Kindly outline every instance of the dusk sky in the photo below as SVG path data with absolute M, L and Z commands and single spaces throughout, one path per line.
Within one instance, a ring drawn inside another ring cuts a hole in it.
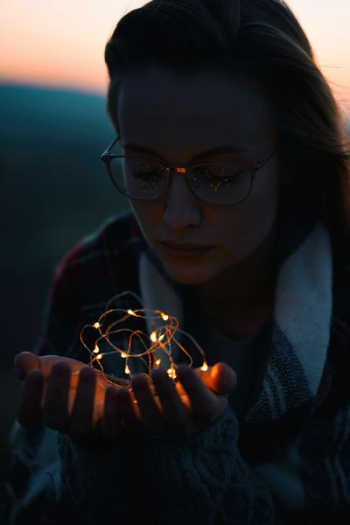
M 16 0 L 16 2 L 2 2 L 0 9 L 0 81 L 8 81 L 69 87 L 105 94 L 107 83 L 107 73 L 103 58 L 104 46 L 120 18 L 129 11 L 146 3 L 145 1 L 129 0 L 73 0 L 48 1 L 46 0 Z M 318 63 L 329 81 L 338 101 L 345 111 L 350 114 L 350 0 L 288 0 L 288 4 L 299 19 L 315 51 Z

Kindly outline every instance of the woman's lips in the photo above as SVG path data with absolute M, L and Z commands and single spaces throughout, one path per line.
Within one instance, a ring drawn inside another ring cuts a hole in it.
M 211 246 L 203 248 L 189 249 L 175 248 L 171 246 L 164 243 L 160 243 L 164 251 L 169 255 L 176 258 L 196 258 L 204 256 L 208 252 L 213 248 Z

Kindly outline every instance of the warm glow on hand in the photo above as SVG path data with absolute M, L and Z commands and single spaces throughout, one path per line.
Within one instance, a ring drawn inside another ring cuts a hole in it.
M 225 363 L 217 363 L 206 371 L 199 369 L 194 370 L 186 365 L 178 365 L 177 370 L 178 382 L 174 383 L 165 371 L 160 369 L 152 371 L 153 385 L 144 373 L 135 375 L 132 380 L 132 392 L 128 392 L 125 388 L 120 389 L 116 396 L 123 394 L 124 398 L 123 418 L 128 428 L 128 422 L 132 428 L 142 428 L 151 435 L 160 436 L 176 435 L 187 438 L 192 436 L 204 429 L 220 417 L 224 412 L 228 403 L 227 394 L 235 388 L 237 379 L 235 372 Z
M 180 329 L 178 319 L 159 310 L 110 308 L 114 300 L 120 301 L 123 296 L 131 295 L 141 303 L 140 298 L 132 292 L 124 292 L 112 298 L 107 304 L 105 311 L 95 323 L 83 327 L 80 334 L 80 341 L 90 355 L 89 365 L 74 359 L 56 355 L 38 356 L 30 352 L 23 352 L 16 356 L 15 365 L 22 375 L 24 382 L 17 416 L 20 423 L 28 426 L 40 421 L 49 427 L 77 438 L 84 444 L 89 443 L 93 434 L 93 450 L 104 450 L 112 446 L 112 441 L 127 431 L 143 430 L 154 435 L 170 435 L 174 433 L 184 437 L 192 436 L 220 417 L 227 406 L 227 394 L 236 386 L 236 373 L 223 362 L 208 368 L 204 351 L 191 335 Z M 101 342 L 108 344 L 123 363 L 124 372 L 131 378 L 116 382 L 105 374 L 102 362 L 108 352 L 100 350 Z M 202 366 L 194 370 L 191 366 L 193 360 L 187 349 L 175 338 L 177 331 L 190 338 L 202 356 Z M 153 324 L 159 322 L 158 327 L 149 333 L 124 326 L 130 317 L 148 320 Z M 175 363 L 172 354 L 175 345 L 188 357 L 189 365 Z M 126 349 L 113 344 L 113 335 L 122 333 L 127 334 L 129 343 Z M 90 349 L 84 341 L 84 331 L 92 329 L 96 335 L 94 346 Z M 141 359 L 149 373 L 132 374 L 134 360 Z M 141 351 L 134 351 L 134 339 L 141 343 Z M 225 371 L 228 381 L 224 382 Z
M 228 402 L 226 395 L 236 386 L 236 373 L 224 363 L 218 363 L 204 371 L 199 368 L 194 370 L 186 365 L 178 365 L 177 370 L 178 381 L 174 383 L 165 370 L 157 369 L 152 371 L 151 377 L 144 374 L 136 374 L 132 380 L 132 390 L 123 386 L 113 386 L 103 378 L 103 374 L 74 359 L 57 356 L 38 356 L 29 352 L 23 352 L 15 357 L 15 367 L 22 372 L 24 382 L 18 414 L 18 421 L 24 425 L 30 425 L 40 420 L 48 426 L 77 438 L 85 445 L 84 436 L 88 438 L 94 433 L 93 451 L 106 452 L 114 439 L 118 438 L 122 430 L 135 431 L 142 429 L 152 435 L 172 435 L 190 437 L 209 425 L 223 414 Z M 228 375 L 228 381 L 224 382 L 225 371 Z
M 70 429 L 72 433 L 82 434 L 87 428 L 89 432 L 94 424 L 103 418 L 106 389 L 111 385 L 106 381 L 102 372 L 95 371 L 89 366 L 77 360 L 65 357 L 52 355 L 38 356 L 30 352 L 22 352 L 15 357 L 15 367 L 21 372 L 24 382 L 18 414 L 18 421 L 24 425 L 29 425 L 41 419 L 47 426 L 63 431 Z M 93 408 L 93 418 L 88 408 L 89 402 Z

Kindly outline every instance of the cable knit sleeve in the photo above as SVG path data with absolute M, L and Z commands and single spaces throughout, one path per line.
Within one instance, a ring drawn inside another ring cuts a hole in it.
M 237 445 L 239 429 L 237 419 L 231 408 L 227 407 L 226 412 L 205 431 L 187 440 L 157 440 L 150 436 L 135 439 L 145 466 L 147 479 L 152 483 L 152 498 L 159 523 L 169 525 L 176 524 L 207 525 L 211 524 L 260 525 L 272 525 L 275 521 L 275 510 L 274 501 L 269 489 L 242 458 Z
M 75 508 L 79 508 L 79 517 L 85 525 L 106 524 L 114 523 L 113 517 L 115 516 L 115 523 L 128 525 L 141 523 L 145 514 L 152 515 L 152 510 L 149 506 L 147 489 L 143 483 L 142 466 L 137 462 L 137 458 L 126 441 L 111 452 L 102 456 L 97 456 L 93 454 L 65 434 L 57 433 L 57 440 L 58 452 L 60 457 L 61 471 L 60 489 L 62 495 L 72 501 Z M 150 519 L 149 523 L 156 523 Z
M 16 421 L 11 434 L 12 452 L 12 466 L 8 482 L 11 499 L 8 520 L 9 524 L 34 523 L 57 524 L 74 522 L 79 525 L 79 517 L 70 498 L 63 494 L 60 480 L 61 466 L 57 455 L 56 438 L 56 431 L 50 429 L 39 423 L 30 427 L 22 426 Z

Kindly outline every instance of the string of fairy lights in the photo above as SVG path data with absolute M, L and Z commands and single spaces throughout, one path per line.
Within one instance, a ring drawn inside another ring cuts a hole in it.
M 195 339 L 188 333 L 180 328 L 178 320 L 173 316 L 160 310 L 153 310 L 141 308 L 135 309 L 112 308 L 113 301 L 120 305 L 122 299 L 128 296 L 133 297 L 143 306 L 140 297 L 131 291 L 126 291 L 112 297 L 105 306 L 105 310 L 96 322 L 92 324 L 86 324 L 80 331 L 80 341 L 89 353 L 90 357 L 89 366 L 98 367 L 105 380 L 110 383 L 119 385 L 132 382 L 134 363 L 136 359 L 142 360 L 149 376 L 152 369 L 167 366 L 167 373 L 175 382 L 177 378 L 176 371 L 177 366 L 173 358 L 172 351 L 175 344 L 189 359 L 189 366 L 193 365 L 193 358 L 176 337 L 179 332 L 191 340 L 202 356 L 202 363 L 201 370 L 206 371 L 208 367 L 204 351 Z M 104 371 L 103 361 L 106 355 L 117 354 L 119 358 L 125 361 L 123 368 L 125 374 L 129 377 L 129 381 L 116 381 Z M 148 326 L 156 326 L 149 334 L 141 330 L 134 330 L 126 325 L 131 318 L 137 318 L 149 321 Z M 89 347 L 84 338 L 87 329 L 93 329 L 97 331 L 98 335 L 93 348 Z M 114 335 L 119 337 L 124 335 L 123 341 L 128 340 L 127 348 L 120 348 L 111 340 Z M 102 351 L 101 342 L 107 343 L 108 351 Z M 135 341 L 139 350 L 135 351 Z

